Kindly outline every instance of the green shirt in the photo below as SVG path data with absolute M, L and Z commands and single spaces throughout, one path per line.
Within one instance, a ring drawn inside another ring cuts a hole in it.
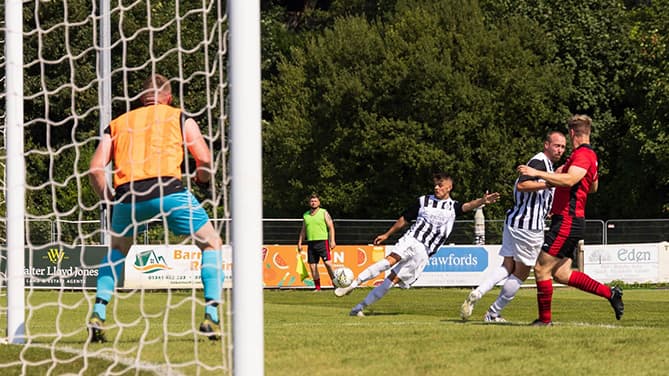
M 306 211 L 303 215 L 306 237 L 306 241 L 328 240 L 328 230 L 327 225 L 324 214 L 328 212 L 323 208 L 319 208 L 312 216 L 310 211 Z

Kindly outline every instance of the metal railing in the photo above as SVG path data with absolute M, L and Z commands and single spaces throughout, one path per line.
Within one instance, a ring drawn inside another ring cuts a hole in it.
M 337 244 L 371 244 L 376 236 L 384 233 L 396 220 L 334 219 Z M 302 219 L 264 219 L 263 226 L 265 244 L 296 244 L 302 223 Z M 474 220 L 456 220 L 452 233 L 447 242 L 457 244 L 474 244 Z M 586 220 L 585 244 L 605 244 L 606 238 L 606 232 L 605 222 L 601 220 Z M 503 220 L 485 220 L 485 243 L 490 244 L 502 244 Z M 400 231 L 387 240 L 385 244 L 392 244 L 404 233 Z
M 669 241 L 669 219 L 621 219 L 604 221 L 595 219 L 586 221 L 585 244 L 651 243 L 665 241 Z M 86 244 L 93 245 L 99 243 L 101 229 L 98 221 L 40 220 L 26 220 L 26 242 L 34 246 L 49 244 Z M 385 232 L 396 220 L 346 219 L 335 219 L 336 239 L 337 243 L 342 245 L 363 244 L 371 244 L 376 236 Z M 263 219 L 263 244 L 296 245 L 302 223 L 302 219 Z M 448 241 L 455 244 L 474 244 L 474 220 L 457 220 Z M 146 244 L 164 243 L 165 239 L 162 221 L 150 222 L 145 231 L 138 233 L 138 242 Z M 502 238 L 503 220 L 485 220 L 485 239 L 487 244 L 501 244 Z M 230 219 L 213 219 L 215 225 L 225 234 L 224 230 L 229 223 Z M 402 234 L 401 230 L 386 241 L 387 244 L 393 244 Z M 0 227 L 4 227 L 4 219 L 0 219 Z
M 665 241 L 669 241 L 669 219 L 629 219 L 625 220 L 610 220 L 606 221 L 606 227 L 604 244 L 644 243 L 653 243 Z

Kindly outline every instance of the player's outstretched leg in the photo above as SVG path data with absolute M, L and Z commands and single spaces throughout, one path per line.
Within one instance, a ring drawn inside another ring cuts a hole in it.
M 364 299 L 364 300 L 357 305 L 350 311 L 349 315 L 352 316 L 364 317 L 363 309 L 368 306 L 374 303 L 380 299 L 385 296 L 392 286 L 393 282 L 388 278 L 385 278 L 382 283 L 374 288 Z
M 334 292 L 337 297 L 341 297 L 349 294 L 350 292 L 361 284 L 375 277 L 386 270 L 390 269 L 391 265 L 388 259 L 385 258 L 371 265 L 360 273 L 358 277 L 347 287 L 336 288 Z
M 581 290 L 606 298 L 610 303 L 614 310 L 616 319 L 619 321 L 624 313 L 624 305 L 622 299 L 622 290 L 618 287 L 611 288 L 593 279 L 586 274 L 578 271 L 573 271 L 570 276 L 567 285 L 578 288 Z
M 339 287 L 334 290 L 334 292 L 335 296 L 340 297 L 347 295 L 361 283 L 359 279 L 357 278 L 353 280 L 353 281 L 349 286 L 345 287 Z
M 460 311 L 461 320 L 467 320 L 472 314 L 475 304 L 488 292 L 493 289 L 496 284 L 509 276 L 508 270 L 502 264 L 500 266 L 492 270 L 475 290 L 471 291 L 466 299 L 461 306 Z
M 460 308 L 460 316 L 462 320 L 467 320 L 471 315 L 473 311 L 475 304 L 480 300 L 482 296 L 480 292 L 476 288 L 469 293 L 469 294 L 465 300 L 462 304 Z

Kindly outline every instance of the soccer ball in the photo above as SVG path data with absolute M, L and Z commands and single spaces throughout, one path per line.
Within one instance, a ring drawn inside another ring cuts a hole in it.
M 334 277 L 333 284 L 337 287 L 342 288 L 347 287 L 353 282 L 354 276 L 353 271 L 346 267 L 341 267 L 334 270 Z

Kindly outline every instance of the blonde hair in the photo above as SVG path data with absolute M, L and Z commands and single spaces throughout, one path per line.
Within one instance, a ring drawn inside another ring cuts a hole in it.
M 143 104 L 146 105 L 161 103 L 161 99 L 167 98 L 171 96 L 171 85 L 169 80 L 165 76 L 158 74 L 153 74 L 146 79 L 143 83 L 143 91 L 140 99 Z
M 590 135 L 592 127 L 592 119 L 588 115 L 578 114 L 574 114 L 568 121 L 568 125 L 569 129 L 573 129 L 575 133 L 575 136 Z

